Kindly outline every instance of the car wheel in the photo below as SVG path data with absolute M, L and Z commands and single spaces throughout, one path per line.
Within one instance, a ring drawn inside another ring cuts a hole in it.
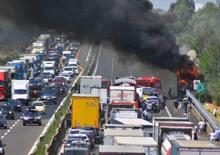
M 23 126 L 26 126 L 26 123 L 23 122 Z
M 43 124 L 40 122 L 37 124 L 40 126 Z
M 5 126 L 4 129 L 7 129 L 9 127 Z

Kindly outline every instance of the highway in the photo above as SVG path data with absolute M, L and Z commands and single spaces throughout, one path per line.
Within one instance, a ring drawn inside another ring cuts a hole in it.
M 99 49 L 101 50 L 100 55 L 99 62 L 97 62 L 98 66 L 97 68 L 96 75 L 101 75 L 105 78 L 113 80 L 117 77 L 130 76 L 128 75 L 135 76 L 157 76 L 161 78 L 162 84 L 162 90 L 165 94 L 167 92 L 168 88 L 172 88 L 172 90 L 176 90 L 176 78 L 175 74 L 169 71 L 164 69 L 156 68 L 154 66 L 147 64 L 143 64 L 134 56 L 136 55 L 129 55 L 123 56 L 121 53 L 123 52 L 116 52 L 116 51 L 113 47 L 108 44 L 102 44 Z M 169 100 L 167 104 L 167 110 L 162 110 L 161 113 L 156 113 L 152 115 L 155 116 L 169 116 L 171 117 L 176 116 L 185 117 L 182 112 L 177 115 L 175 114 L 174 113 L 172 106 L 173 100 Z
M 21 113 L 16 113 L 16 117 L 15 120 L 9 120 L 7 121 L 8 129 L 1 129 L 0 132 L 0 136 L 2 140 L 6 145 L 5 149 L 6 155 L 27 155 L 30 150 L 42 132 L 46 125 L 49 120 L 59 105 L 59 104 L 55 105 L 47 105 L 46 110 L 46 114 L 42 116 L 42 126 L 37 126 L 33 125 L 27 126 L 23 126 L 22 121 L 20 114 Z M 80 63 L 83 64 L 87 61 L 86 60 L 90 47 L 90 44 L 81 44 L 80 57 Z M 62 100 L 65 95 L 59 97 L 59 102 L 57 103 L 61 103 Z M 66 88 L 66 92 L 68 92 L 69 86 Z M 23 107 L 24 110 L 27 107 Z

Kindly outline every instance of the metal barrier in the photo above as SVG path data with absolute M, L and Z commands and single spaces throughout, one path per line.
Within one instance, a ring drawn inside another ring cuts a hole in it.
M 191 98 L 192 102 L 192 103 L 195 107 L 197 110 L 201 115 L 209 124 L 213 130 L 216 130 L 220 128 L 219 124 L 217 123 L 214 117 L 215 116 L 210 115 L 207 110 L 205 110 L 202 106 L 202 105 L 198 99 L 196 99 L 194 95 L 188 90 L 186 92 L 186 96 L 190 98 Z

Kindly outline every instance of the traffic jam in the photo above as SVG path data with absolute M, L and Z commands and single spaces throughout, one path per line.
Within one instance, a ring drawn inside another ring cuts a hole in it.
M 99 75 L 94 76 L 80 76 L 80 92 L 72 95 L 71 112 L 71 126 L 67 132 L 62 144 L 60 154 L 65 155 L 71 155 L 78 154 L 87 155 L 91 154 L 110 155 L 117 155 L 121 154 L 132 155 L 136 154 L 151 155 L 197 155 L 209 153 L 211 155 L 219 155 L 220 147 L 217 143 L 205 139 L 203 128 L 200 128 L 201 122 L 199 122 L 198 126 L 190 120 L 190 118 L 184 115 L 184 117 L 163 117 L 159 115 L 166 110 L 166 105 L 168 101 L 177 102 L 172 97 L 172 93 L 169 89 L 167 96 L 161 93 L 161 82 L 160 78 L 151 76 L 135 77 L 130 76 L 117 78 L 112 82 Z M 182 103 L 187 102 L 191 102 L 184 96 Z M 207 127 L 203 121 L 203 127 Z
M 3 131 L 9 128 L 8 124 L 8 120 L 14 120 L 18 118 L 22 119 L 23 126 L 32 125 L 46 125 L 41 123 L 47 111 L 50 107 L 50 105 L 58 104 L 65 96 L 74 77 L 79 74 L 78 63 L 78 59 L 77 57 L 80 46 L 80 42 L 69 42 L 63 35 L 51 34 L 42 34 L 32 43 L 31 48 L 27 48 L 24 54 L 22 54 L 16 59 L 8 61 L 4 66 L 0 66 L 0 126 Z M 5 153 L 4 149 L 5 145 L 3 141 L 0 141 L 0 155 Z

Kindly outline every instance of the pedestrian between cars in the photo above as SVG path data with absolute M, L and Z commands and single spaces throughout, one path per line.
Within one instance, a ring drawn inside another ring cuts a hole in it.
M 177 99 L 173 102 L 174 108 L 174 114 L 177 114 L 178 110 L 179 102 Z

